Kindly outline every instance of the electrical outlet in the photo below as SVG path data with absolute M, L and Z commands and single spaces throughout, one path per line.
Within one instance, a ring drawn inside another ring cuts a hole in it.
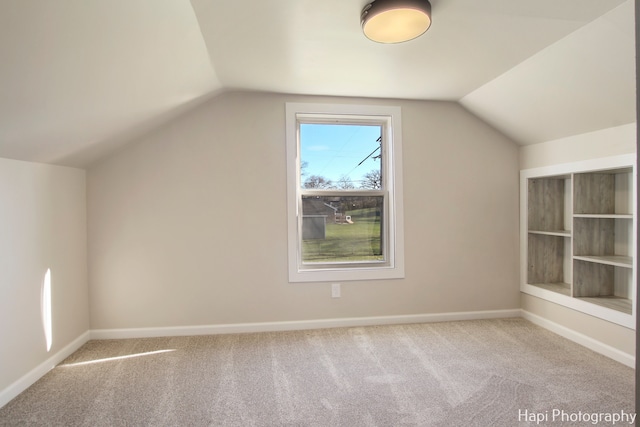
M 341 296 L 341 284 L 339 283 L 333 283 L 331 289 L 331 294 L 332 298 L 340 298 Z

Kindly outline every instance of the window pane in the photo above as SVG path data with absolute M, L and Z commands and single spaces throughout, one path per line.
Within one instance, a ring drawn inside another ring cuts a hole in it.
M 301 184 L 302 188 L 327 189 L 381 189 L 382 157 L 381 135 L 382 127 L 378 125 L 320 124 L 309 124 L 301 123 L 300 128 Z
M 302 262 L 307 263 L 364 262 L 375 261 L 384 261 L 382 231 L 383 196 L 351 197 L 327 196 L 320 197 L 314 196 L 302 196 Z

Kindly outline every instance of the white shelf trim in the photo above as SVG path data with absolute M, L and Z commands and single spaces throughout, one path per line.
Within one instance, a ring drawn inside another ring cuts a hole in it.
M 573 214 L 574 218 L 599 218 L 608 219 L 606 218 L 613 219 L 633 219 L 633 214 Z
M 573 260 L 579 260 L 596 263 L 615 266 L 625 268 L 633 268 L 633 259 L 628 256 L 613 255 L 611 256 L 573 256 Z
M 635 330 L 635 317 L 617 310 L 588 302 L 581 299 L 568 296 L 562 294 L 537 287 L 537 286 L 526 284 L 520 289 L 525 293 L 563 306 L 568 308 L 594 316 L 631 329 Z
M 571 237 L 571 231 L 569 230 L 557 230 L 549 231 L 533 230 L 529 230 L 528 233 L 533 234 L 546 235 L 564 237 Z

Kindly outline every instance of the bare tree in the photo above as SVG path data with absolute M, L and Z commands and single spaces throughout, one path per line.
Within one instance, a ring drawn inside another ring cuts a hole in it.
M 308 161 L 302 161 L 300 164 L 300 174 L 301 176 L 305 176 L 307 172 L 306 171 L 306 170 L 308 166 Z
M 311 175 L 303 182 L 303 187 L 309 189 L 329 189 L 334 188 L 332 181 L 325 178 L 321 176 L 315 175 Z
M 342 175 L 337 182 L 336 188 L 344 190 L 354 189 L 356 187 L 355 186 L 353 182 L 348 176 L 344 175 Z
M 361 184 L 361 188 L 366 189 L 378 190 L 382 188 L 382 184 L 381 180 L 382 178 L 380 169 L 375 169 L 363 175 L 363 180 Z

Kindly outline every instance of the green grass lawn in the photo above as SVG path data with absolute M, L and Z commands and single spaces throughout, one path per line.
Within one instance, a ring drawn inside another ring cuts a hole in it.
M 370 215 L 366 212 L 360 212 L 361 215 L 352 215 L 353 224 L 340 224 L 326 223 L 326 239 L 303 239 L 303 262 L 331 262 L 354 261 L 377 261 L 384 260 L 381 251 L 380 216 Z

